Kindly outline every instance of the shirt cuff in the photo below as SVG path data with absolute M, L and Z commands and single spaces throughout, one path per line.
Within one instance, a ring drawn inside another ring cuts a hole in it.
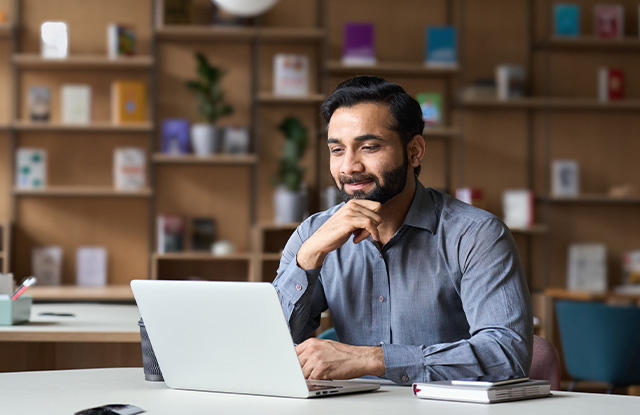
M 404 384 L 409 385 L 415 382 L 424 382 L 424 358 L 422 350 L 420 346 L 414 346 L 390 344 L 382 344 L 385 367 L 385 373 L 384 377 L 398 384 Z

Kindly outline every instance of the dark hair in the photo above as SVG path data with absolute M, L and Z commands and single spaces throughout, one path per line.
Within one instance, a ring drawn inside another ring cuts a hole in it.
M 346 80 L 339 84 L 321 106 L 321 115 L 327 126 L 333 114 L 339 107 L 351 107 L 363 103 L 379 103 L 387 106 L 394 120 L 394 124 L 390 127 L 399 133 L 405 154 L 408 144 L 414 136 L 422 134 L 424 127 L 421 108 L 418 102 L 413 98 L 400 86 L 377 76 L 358 76 Z M 422 166 L 417 166 L 414 170 L 414 175 L 419 175 Z

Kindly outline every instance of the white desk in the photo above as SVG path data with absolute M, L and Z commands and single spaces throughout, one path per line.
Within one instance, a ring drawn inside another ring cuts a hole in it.
M 25 324 L 10 326 L 0 326 L 0 372 L 9 372 L 29 370 L 72 369 L 104 367 L 138 366 L 142 364 L 138 322 L 140 315 L 136 305 L 93 304 L 71 303 L 72 304 L 58 303 L 54 304 L 36 304 L 32 305 L 31 321 Z M 71 314 L 71 316 L 42 315 L 42 313 Z
M 13 373 L 0 374 L 0 406 L 2 413 L 28 415 L 54 414 L 69 415 L 79 410 L 100 405 L 119 403 L 132 404 L 143 408 L 150 415 L 256 414 L 301 415 L 329 414 L 404 415 L 420 414 L 473 415 L 520 415 L 591 414 L 624 415 L 637 413 L 640 406 L 640 397 L 562 392 L 554 392 L 554 397 L 489 405 L 425 400 L 415 398 L 410 388 L 384 384 L 381 389 L 375 392 L 315 399 L 295 399 L 173 390 L 169 389 L 161 382 L 145 382 L 142 368 L 120 368 L 64 371 Z

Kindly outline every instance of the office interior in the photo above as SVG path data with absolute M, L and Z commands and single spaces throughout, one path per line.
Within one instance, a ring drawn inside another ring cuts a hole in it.
M 32 287 L 34 301 L 133 303 L 127 285 L 135 278 L 273 281 L 282 247 L 297 224 L 276 222 L 274 177 L 278 169 L 285 138 L 280 126 L 287 117 L 296 117 L 306 129 L 309 138 L 301 162 L 308 214 L 322 210 L 333 182 L 328 172 L 327 134 L 318 114 L 321 103 L 340 81 L 359 74 L 375 74 L 402 85 L 410 94 L 435 93 L 441 98 L 442 124 L 424 130 L 427 152 L 419 179 L 423 184 L 455 195 L 458 188 L 482 195 L 472 202 L 502 218 L 505 190 L 530 190 L 533 215 L 530 225 L 512 229 L 525 269 L 536 317 L 536 334 L 550 340 L 563 353 L 554 310 L 554 301 L 566 299 L 639 307 L 640 291 L 615 290 L 628 283 L 623 264 L 627 253 L 640 250 L 640 171 L 636 168 L 640 145 L 640 3 L 636 0 L 577 0 L 569 2 L 525 0 L 372 0 L 280 0 L 258 16 L 234 19 L 214 7 L 210 0 L 190 0 L 186 22 L 166 23 L 163 13 L 172 1 L 136 0 L 0 0 L 4 21 L 0 25 L 0 272 L 13 274 L 17 282 L 32 273 L 33 248 L 55 246 L 62 248 L 60 285 Z M 192 124 L 203 121 L 194 93 L 184 83 L 197 77 L 197 52 L 223 71 L 221 86 L 232 112 L 215 122 L 219 130 L 241 129 L 249 136 L 246 150 L 235 152 L 221 147 L 203 156 L 193 154 L 171 155 L 163 151 L 163 121 L 182 118 Z M 0 371 L 7 371 L 141 365 L 140 344 L 14 341 L 0 343 L 1 356 L 14 355 L 11 361 L 0 360 Z M 606 248 L 604 289 L 597 292 L 568 291 L 569 248 L 576 244 L 598 244 Z M 308 60 L 308 91 L 302 95 L 274 94 L 274 58 L 280 54 L 304 55 Z M 342 64 L 345 24 L 371 22 L 375 30 L 375 65 L 351 66 Z M 144 120 L 131 123 L 114 122 L 113 82 L 136 81 L 146 85 Z M 457 65 L 425 66 L 425 30 L 431 26 L 453 26 L 456 30 Z M 114 188 L 114 152 L 123 147 L 143 150 L 145 184 L 129 192 Z M 46 185 L 40 189 L 22 188 L 16 184 L 16 155 L 19 148 L 37 148 L 46 151 Z M 77 248 L 97 245 L 107 252 L 105 286 L 88 287 L 77 284 Z M 90 123 L 64 124 L 61 91 L 68 84 L 90 86 Z M 68 23 L 68 57 L 60 59 L 41 58 L 41 25 L 48 20 Z M 594 7 L 602 3 L 620 5 L 624 11 L 622 38 L 602 39 L 594 33 Z M 158 216 L 180 216 L 186 224 L 182 250 L 164 253 L 159 247 Z M 495 90 L 496 68 L 513 64 L 524 69 L 523 96 L 499 100 Z M 135 55 L 113 59 L 108 57 L 107 27 L 113 23 L 130 27 L 135 33 Z M 554 7 L 561 2 L 579 5 L 580 35 L 570 37 L 554 35 Z M 555 162 L 573 161 L 579 174 L 578 193 L 570 196 L 552 194 Z M 195 218 L 213 218 L 218 252 L 194 250 L 189 226 Z M 599 96 L 599 78 L 604 68 L 623 72 L 623 96 L 603 101 Z M 49 121 L 32 121 L 29 94 L 33 86 L 46 86 L 50 92 Z M 608 388 L 600 382 L 584 382 L 581 390 L 600 392 Z M 640 387 L 624 387 L 614 393 L 640 394 Z M 572 380 L 564 370 L 564 387 Z

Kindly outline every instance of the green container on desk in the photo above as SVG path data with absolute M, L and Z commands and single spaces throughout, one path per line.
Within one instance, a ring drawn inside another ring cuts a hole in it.
M 7 326 L 29 322 L 32 303 L 32 297 L 28 295 L 23 295 L 14 301 L 11 301 L 9 296 L 0 296 L 0 326 Z

